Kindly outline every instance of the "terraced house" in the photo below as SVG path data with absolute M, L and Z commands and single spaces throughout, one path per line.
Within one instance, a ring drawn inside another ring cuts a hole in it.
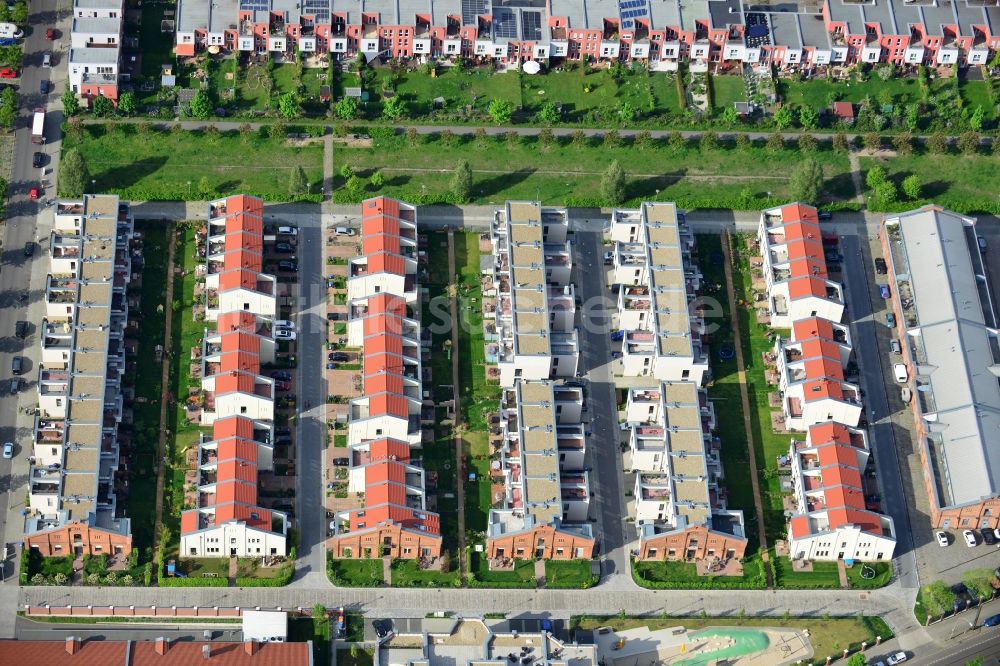
M 416 256 L 417 208 L 394 199 L 380 197 L 362 203 L 361 243 L 364 255 L 350 262 L 348 285 L 348 330 L 350 342 L 363 348 L 363 395 L 350 401 L 347 442 L 350 452 L 348 478 L 349 497 L 332 522 L 327 548 L 335 558 L 388 557 L 431 560 L 441 555 L 442 541 L 439 515 L 427 510 L 424 469 L 411 460 L 411 450 L 422 446 L 424 427 L 433 425 L 433 403 L 424 404 L 420 326 L 407 304 L 415 306 L 418 294 Z
M 132 547 L 130 519 L 121 515 L 117 503 L 119 456 L 118 429 L 124 415 L 121 379 L 125 369 L 124 333 L 129 316 L 125 293 L 131 274 L 130 245 L 133 227 L 130 205 L 114 195 L 88 195 L 79 200 L 56 203 L 53 232 L 50 237 L 51 271 L 47 278 L 45 294 L 46 315 L 40 330 L 42 353 L 37 386 L 39 406 L 33 434 L 33 457 L 28 473 L 28 494 L 23 546 L 35 549 L 43 556 L 128 555 Z
M 595 537 L 588 516 L 591 497 L 589 473 L 584 466 L 586 436 L 581 420 L 583 401 L 582 389 L 545 380 L 517 379 L 512 387 L 504 390 L 500 406 L 502 432 L 500 466 L 492 487 L 494 502 L 488 518 L 486 554 L 492 565 L 503 564 L 512 559 L 591 559 L 594 553 Z
M 629 388 L 625 414 L 629 432 L 628 451 L 625 457 L 625 468 L 635 473 L 632 511 L 639 538 L 637 557 L 641 560 L 711 560 L 719 562 L 742 559 L 746 548 L 745 523 L 742 511 L 727 509 L 725 489 L 721 484 L 723 473 L 720 457 L 720 440 L 712 434 L 715 427 L 715 410 L 705 391 L 692 382 L 663 382 L 650 388 Z
M 501 387 L 513 387 L 518 379 L 536 380 L 575 376 L 578 367 L 579 345 L 575 322 L 576 299 L 574 286 L 571 281 L 572 257 L 567 237 L 569 217 L 564 209 L 544 208 L 537 202 L 507 202 L 502 210 L 495 211 L 491 229 L 491 241 L 493 249 L 493 283 L 497 289 L 496 326 L 498 341 L 498 360 Z
M 334 58 L 352 58 L 362 53 L 366 58 L 458 58 L 515 65 L 529 60 L 555 64 L 564 59 L 576 60 L 641 62 L 656 70 L 675 70 L 680 62 L 740 67 L 745 64 L 811 71 L 860 63 L 893 63 L 903 65 L 983 65 L 1000 45 L 1000 6 L 980 0 L 825 0 L 821 3 L 793 3 L 774 11 L 737 0 L 521 0 L 494 4 L 483 0 L 431 0 L 424 2 L 369 0 L 360 5 L 340 0 L 179 0 L 177 10 L 175 53 L 183 58 L 212 47 L 223 51 L 292 56 L 296 49 L 307 55 L 328 53 Z
M 692 257 L 694 238 L 683 222 L 683 216 L 672 203 L 643 203 L 639 210 L 616 210 L 612 213 L 610 237 L 613 242 L 613 280 L 618 292 L 618 324 L 622 341 L 622 374 L 626 376 L 648 376 L 663 381 L 689 380 L 701 385 L 709 371 L 703 319 L 691 304 L 701 286 L 701 274 Z
M 916 426 L 915 443 L 920 454 L 924 481 L 930 502 L 931 524 L 938 529 L 1000 528 L 1000 449 L 995 441 L 1000 422 L 1000 344 L 996 308 L 973 219 L 932 205 L 885 218 L 881 227 L 881 240 L 886 261 L 897 330 L 908 372 L 907 385 L 913 389 L 912 405 Z
M 70 47 L 67 58 L 70 89 L 88 105 L 102 95 L 117 105 L 119 94 L 119 81 L 122 41 L 124 29 L 124 4 L 122 0 L 74 0 L 70 32 Z
M 263 201 L 255 197 L 236 195 L 209 203 L 208 236 L 206 240 L 207 284 L 215 284 L 215 293 L 206 289 L 211 313 L 213 296 L 218 300 L 213 317 L 218 323 L 215 331 L 206 329 L 201 348 L 201 424 L 212 427 L 212 437 L 203 435 L 198 447 L 196 506 L 181 513 L 180 555 L 195 557 L 244 557 L 283 556 L 287 554 L 288 515 L 258 506 L 259 473 L 273 471 L 274 379 L 261 375 L 261 364 L 274 362 L 276 349 L 270 317 L 275 316 L 275 277 L 263 273 Z M 267 294 L 262 294 L 259 286 L 251 290 L 249 283 L 271 285 Z

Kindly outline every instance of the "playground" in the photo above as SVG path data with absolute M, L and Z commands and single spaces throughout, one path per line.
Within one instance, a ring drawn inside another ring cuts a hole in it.
M 728 627 L 712 627 L 691 633 L 682 626 L 651 631 L 644 627 L 618 632 L 597 630 L 598 659 L 609 666 L 641 666 L 656 663 L 672 666 L 712 666 L 721 662 L 732 666 L 767 665 L 780 666 L 810 659 L 814 654 L 806 631 L 774 627 L 750 628 Z

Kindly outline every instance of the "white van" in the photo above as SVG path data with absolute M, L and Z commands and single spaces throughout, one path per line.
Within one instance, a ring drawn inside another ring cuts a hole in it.
M 346 227 L 336 227 L 334 232 L 338 235 L 353 236 L 355 233 L 353 229 Z
M 297 236 L 297 228 L 289 226 L 279 226 L 276 232 L 280 235 Z
M 23 31 L 17 27 L 14 23 L 5 22 L 0 24 L 0 39 L 21 39 L 24 35 Z
M 893 365 L 893 370 L 896 381 L 900 383 L 905 383 L 908 379 L 908 371 L 905 365 L 906 364 L 898 363 Z

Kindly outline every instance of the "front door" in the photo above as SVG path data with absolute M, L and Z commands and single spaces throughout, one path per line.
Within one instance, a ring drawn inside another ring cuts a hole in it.
M 232 557 L 236 557 L 237 555 L 237 549 L 235 548 L 231 548 L 230 551 L 230 556 Z

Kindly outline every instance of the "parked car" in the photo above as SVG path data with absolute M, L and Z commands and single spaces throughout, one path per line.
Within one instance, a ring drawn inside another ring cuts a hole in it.
M 36 246 L 35 242 L 29 241 L 25 245 L 23 250 L 24 256 L 29 257 L 33 256 Z
M 893 338 L 890 342 L 890 349 L 892 353 L 899 354 L 901 353 L 901 346 L 899 340 Z
M 296 262 L 290 261 L 280 261 L 278 265 L 279 271 L 290 272 L 297 272 L 298 266 Z
M 13 378 L 10 382 L 9 390 L 11 395 L 15 395 L 19 393 L 21 389 L 22 385 L 22 380 L 19 378 Z
M 909 404 L 912 397 L 911 389 L 907 386 L 901 387 L 901 399 L 904 404 Z
M 328 361 L 339 362 L 347 362 L 350 358 L 348 354 L 344 352 L 331 352 L 328 356 Z
M 41 152 L 33 152 L 32 164 L 34 168 L 40 168 L 44 165 L 44 161 L 45 155 Z
M 981 528 L 980 533 L 983 538 L 984 543 L 987 545 L 993 545 L 997 543 L 997 538 L 993 529 L 991 528 Z
M 271 373 L 271 377 L 276 380 L 287 381 L 291 381 L 291 373 L 284 371 L 276 371 Z
M 974 547 L 978 545 L 978 542 L 976 538 L 975 533 L 971 530 L 967 529 L 962 532 L 965 541 L 968 547 Z
M 24 339 L 27 335 L 29 325 L 27 321 L 17 321 L 15 327 L 15 333 L 16 337 Z
M 377 637 L 380 639 L 386 638 L 389 634 L 393 632 L 393 624 L 391 620 L 385 619 L 381 619 L 377 620 L 373 620 L 372 623 L 374 629 Z
M 34 186 L 29 189 L 28 195 L 30 200 L 35 200 L 39 199 L 39 188 Z
M 50 41 L 54 41 L 57 35 L 55 29 L 51 28 L 47 28 L 45 34 L 46 40 Z
M 14 448 L 14 444 L 11 442 L 6 442 L 3 446 L 3 458 L 8 459 L 13 458 Z
M 274 338 L 277 340 L 282 340 L 293 341 L 296 339 L 296 335 L 293 331 L 286 329 L 277 329 L 274 333 Z
M 51 53 L 43 53 L 42 66 L 46 68 L 51 67 Z
M 277 229 L 277 234 L 282 235 L 297 236 L 297 228 L 289 226 L 279 226 Z
M 889 285 L 885 284 L 880 284 L 879 287 L 880 294 L 883 299 L 889 299 L 891 294 L 890 295 L 890 290 Z
M 899 651 L 887 657 L 887 662 L 889 666 L 896 666 L 901 663 L 906 661 L 908 657 L 905 652 Z
M 338 235 L 352 236 L 355 235 L 355 231 L 350 228 L 341 226 L 335 228 L 335 234 Z
M 818 220 L 823 221 L 832 219 L 832 213 L 825 211 L 818 211 Z
M 605 252 L 603 260 L 604 265 L 613 265 L 613 252 L 607 251 L 609 252 Z
M 908 379 L 908 371 L 905 365 L 906 364 L 898 363 L 893 365 L 893 370 L 896 382 L 905 383 Z
M 273 323 L 275 328 L 286 329 L 294 329 L 295 327 L 294 323 L 289 320 L 275 320 Z
M 336 321 L 340 320 L 343 316 L 341 313 L 328 313 L 326 318 L 330 321 Z
M 290 386 L 289 382 L 285 381 L 274 381 L 275 391 L 283 392 L 287 392 L 289 390 Z
M 0 78 L 5 78 L 10 79 L 17 78 L 18 74 L 17 70 L 9 67 L 0 68 Z
M 294 253 L 295 249 L 291 244 L 284 242 L 280 242 L 275 244 L 275 251 L 279 253 L 283 253 L 288 254 Z
M 350 462 L 348 458 L 332 458 L 332 464 L 336 466 L 348 466 Z
M 947 533 L 943 531 L 935 531 L 935 537 L 940 547 L 946 547 L 950 545 L 950 542 Z
M 885 317 L 886 325 L 890 328 L 895 328 L 896 324 L 896 321 L 894 313 L 888 312 Z
M 977 243 L 979 248 L 981 252 L 986 252 L 988 246 L 985 237 L 981 236 L 977 236 Z
M 983 621 L 983 627 L 993 627 L 1000 626 L 1000 614 L 996 614 L 987 618 Z
M 45 95 L 49 93 L 50 85 L 48 79 L 42 79 L 39 84 L 40 94 Z
M 887 275 L 887 265 L 884 259 L 880 257 L 874 258 L 874 263 L 875 269 L 877 274 L 882 275 Z
M 18 375 L 22 374 L 24 365 L 22 356 L 16 355 L 12 359 L 12 370 L 13 374 Z

